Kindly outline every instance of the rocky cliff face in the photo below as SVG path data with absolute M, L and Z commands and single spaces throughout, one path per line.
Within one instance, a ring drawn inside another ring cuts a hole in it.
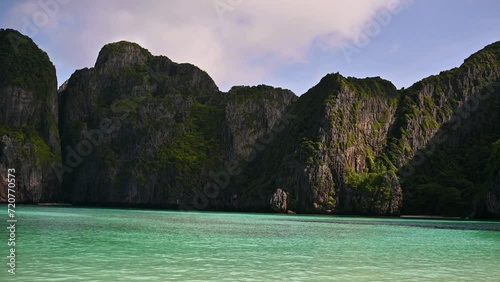
M 256 87 L 237 87 L 226 93 L 220 92 L 208 74 L 194 66 L 187 64 L 177 64 L 165 57 L 154 57 L 146 50 L 133 43 L 121 42 L 105 46 L 101 51 L 94 68 L 77 71 L 69 80 L 61 95 L 61 129 L 64 158 L 69 172 L 65 174 L 65 186 L 72 196 L 72 201 L 78 203 L 105 203 L 177 206 L 181 204 L 204 208 L 209 204 L 215 205 L 215 197 L 207 198 L 203 190 L 206 184 L 211 182 L 211 176 L 224 169 L 228 162 L 236 162 L 249 156 L 248 146 L 252 145 L 259 136 L 278 121 L 282 111 L 295 96 L 289 91 L 262 86 Z
M 59 97 L 55 91 L 55 71 L 47 56 L 29 39 L 14 31 L 1 30 L 0 35 L 0 103 L 0 170 L 15 166 L 19 172 L 19 201 L 30 202 L 65 200 L 79 204 L 161 206 L 165 207 L 225 210 L 362 214 L 378 215 L 419 214 L 483 217 L 500 216 L 500 183 L 498 145 L 500 137 L 500 42 L 488 46 L 465 60 L 462 66 L 419 81 L 407 89 L 397 90 L 392 83 L 377 77 L 360 79 L 330 73 L 306 93 L 298 98 L 288 90 L 262 85 L 252 87 L 236 86 L 226 93 L 220 91 L 207 73 L 190 64 L 178 64 L 163 56 L 155 56 L 135 43 L 121 42 L 106 45 L 100 52 L 94 67 L 76 71 L 59 90 Z M 0 201 L 6 200 L 2 190 Z
M 499 88 L 499 42 L 489 46 L 467 59 L 461 67 L 422 80 L 406 90 L 397 91 L 389 82 L 377 78 L 361 79 L 345 78 L 337 74 L 328 75 L 318 84 L 292 104 L 291 111 L 296 117 L 284 133 L 268 148 L 261 160 L 250 169 L 245 179 L 252 179 L 238 191 L 247 198 L 265 205 L 267 197 L 273 201 L 277 192 L 288 194 L 286 206 L 301 212 L 323 212 L 331 210 L 338 213 L 379 214 L 397 215 L 402 211 L 408 214 L 452 215 L 457 216 L 485 216 L 498 213 L 498 203 L 497 178 L 484 176 L 483 172 L 495 158 L 488 159 L 494 143 L 500 135 L 498 113 L 500 109 Z
M 227 95 L 227 102 L 225 102 L 225 117 L 224 122 L 226 142 L 231 145 L 228 156 L 231 161 L 243 162 L 247 162 L 252 153 L 252 149 L 257 142 L 259 137 L 263 137 L 272 131 L 280 122 L 284 112 L 289 104 L 297 98 L 291 91 L 263 85 L 253 87 L 248 87 L 240 86 L 232 88 Z
M 400 170 L 400 175 L 404 180 L 403 188 L 405 192 L 404 213 L 412 213 L 441 214 L 467 216 L 486 216 L 498 210 L 485 207 L 485 187 L 490 180 L 484 172 L 491 162 L 488 157 L 500 135 L 499 121 L 500 99 L 500 47 L 500 43 L 495 43 L 468 58 L 460 67 L 423 80 L 402 92 L 402 99 L 393 141 L 390 145 L 389 157 Z
M 500 173 L 498 173 L 494 181 L 491 185 L 491 187 L 487 193 L 486 203 L 488 211 L 490 211 L 493 216 L 498 218 L 500 215 L 499 210 L 500 212 Z
M 489 178 L 486 185 L 487 192 L 486 193 L 486 207 L 489 212 L 498 218 L 500 215 L 500 140 L 496 141 L 491 150 L 490 156 L 488 160 L 487 166 L 485 171 L 488 178 Z
M 0 166 L 2 187 L 7 187 L 7 169 L 15 169 L 17 183 L 16 202 L 20 203 L 25 202 L 30 203 L 58 201 L 61 196 L 60 185 L 50 163 L 60 161 L 60 145 L 57 118 L 57 84 L 55 70 L 46 53 L 39 49 L 32 40 L 13 30 L 1 30 L 0 32 L 0 154 Z M 1 188 L 0 193 L 0 202 L 5 202 L 7 198 L 7 189 Z
M 430 77 L 416 83 L 411 87 L 402 91 L 402 99 L 397 124 L 399 146 L 408 149 L 399 152 L 394 161 L 399 167 L 415 156 L 418 151 L 425 147 L 441 128 L 444 124 L 452 125 L 454 131 L 463 131 L 462 135 L 471 130 L 464 122 L 471 115 L 481 110 L 482 104 L 488 104 L 494 98 L 495 84 L 500 78 L 500 67 L 498 61 L 499 50 L 497 44 L 489 46 L 465 60 L 464 64 L 458 68 L 443 72 L 438 75 Z M 462 140 L 455 140 L 456 145 Z
M 285 129 L 265 151 L 262 158 L 251 167 L 247 176 L 251 184 L 239 192 L 250 198 L 256 198 L 256 195 L 247 195 L 249 191 L 258 191 L 263 206 L 266 202 L 267 193 L 271 195 L 276 191 L 285 191 L 289 193 L 287 207 L 300 212 L 323 212 L 332 211 L 346 213 L 387 214 L 399 214 L 401 202 L 401 188 L 395 173 L 385 174 L 386 168 L 376 166 L 375 160 L 380 157 L 385 145 L 387 135 L 394 118 L 397 106 L 398 91 L 390 82 L 377 78 L 360 79 L 345 78 L 338 74 L 331 74 L 323 78 L 319 84 L 300 97 L 291 107 L 290 112 L 292 118 L 290 123 Z M 364 183 L 371 178 L 377 183 L 373 185 Z

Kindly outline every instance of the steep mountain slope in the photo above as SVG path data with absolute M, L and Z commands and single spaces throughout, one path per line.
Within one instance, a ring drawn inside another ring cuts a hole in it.
M 398 167 L 402 167 L 401 174 L 405 179 L 404 189 L 405 193 L 404 213 L 440 214 L 466 216 L 498 214 L 498 192 L 495 201 L 490 193 L 489 206 L 485 206 L 487 194 L 492 182 L 492 170 L 491 163 L 495 158 L 490 156 L 495 142 L 500 139 L 499 115 L 500 107 L 500 42 L 488 46 L 470 57 L 459 67 L 422 80 L 403 92 L 403 97 L 395 128 L 396 132 L 390 146 L 390 157 Z
M 281 208 L 303 212 L 323 212 L 331 210 L 346 213 L 399 214 L 401 202 L 401 188 L 394 173 L 386 173 L 387 168 L 376 162 L 383 152 L 387 135 L 394 118 L 397 107 L 398 93 L 395 87 L 389 82 L 379 78 L 369 78 L 365 79 L 345 78 L 338 74 L 330 74 L 323 78 L 320 83 L 299 98 L 290 108 L 291 122 L 269 147 L 258 162 L 250 168 L 245 180 L 250 180 L 249 185 L 245 187 L 245 181 L 238 183 L 246 188 L 239 190 L 249 202 L 256 201 L 269 206 L 270 195 L 276 191 L 286 191 L 289 202 Z
M 359 79 L 345 78 L 337 74 L 327 75 L 320 83 L 298 99 L 292 106 L 291 113 L 297 116 L 278 140 L 272 144 L 259 162 L 249 170 L 247 177 L 238 184 L 246 188 L 237 190 L 248 199 L 264 205 L 271 200 L 278 199 L 277 210 L 295 209 L 300 212 L 324 212 L 330 210 L 339 213 L 394 215 L 401 213 L 418 214 L 468 216 L 499 215 L 498 167 L 490 164 L 498 162 L 493 144 L 500 138 L 500 129 L 498 125 L 500 68 L 499 43 L 494 43 L 468 58 L 461 67 L 425 79 L 405 90 L 397 91 L 391 83 L 378 78 Z
M 155 56 L 137 44 L 124 41 L 105 45 L 100 52 L 94 67 L 76 71 L 56 94 L 55 70 L 47 55 L 28 38 L 13 30 L 0 30 L 0 171 L 13 167 L 18 170 L 18 202 L 65 201 L 77 204 L 159 206 L 169 208 L 259 211 L 385 215 L 418 214 L 500 218 L 500 41 L 488 46 L 466 59 L 460 67 L 423 79 L 407 89 L 397 90 L 392 83 L 378 77 L 360 79 L 330 73 L 299 98 L 288 90 L 262 85 L 252 87 L 236 86 L 226 93 L 221 92 L 207 73 L 190 64 L 178 64 L 163 56 Z M 0 193 L 0 202 L 6 202 L 5 188 Z M 1 183 L 6 186 L 6 178 L 2 174 Z
M 251 146 L 261 133 L 278 121 L 282 112 L 295 96 L 289 91 L 262 86 L 256 87 L 236 87 L 228 93 L 220 92 L 214 82 L 205 72 L 190 64 L 177 64 L 165 57 L 154 57 L 146 50 L 135 44 L 126 41 L 106 45 L 100 52 L 94 68 L 79 70 L 70 79 L 61 94 L 60 115 L 63 150 L 68 172 L 65 176 L 65 185 L 74 203 L 119 204 L 138 204 L 160 206 L 192 205 L 206 207 L 207 203 L 197 201 L 197 196 L 210 181 L 210 173 L 224 168 L 226 162 L 247 158 L 249 153 L 244 142 Z
M 54 172 L 51 167 L 52 163 L 60 161 L 60 145 L 57 118 L 57 83 L 55 69 L 45 52 L 39 49 L 31 39 L 13 30 L 5 29 L 0 29 L 0 152 L 0 165 L 1 177 L 0 202 L 5 202 L 7 198 L 7 181 L 6 169 L 15 168 L 17 184 L 15 196 L 18 203 L 24 202 L 57 201 L 60 194 L 60 185 Z

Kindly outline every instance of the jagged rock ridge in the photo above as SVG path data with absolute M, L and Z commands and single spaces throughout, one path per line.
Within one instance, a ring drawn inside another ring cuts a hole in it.
M 500 43 L 491 44 L 465 60 L 462 66 L 425 79 L 407 89 L 397 90 L 390 82 L 377 77 L 360 79 L 330 74 L 298 99 L 291 91 L 262 85 L 253 87 L 236 86 L 226 93 L 220 91 L 207 73 L 190 64 L 178 64 L 163 56 L 155 56 L 137 44 L 123 41 L 103 46 L 93 67 L 76 71 L 56 94 L 55 71 L 47 56 L 29 39 L 11 30 L 2 30 L 0 39 L 2 59 L 0 126 L 0 167 L 17 166 L 24 183 L 20 184 L 20 202 L 65 201 L 78 204 L 159 206 L 203 209 L 321 213 L 395 215 L 399 213 L 487 217 L 500 215 L 498 148 L 500 133 L 497 125 L 500 106 L 498 91 Z
M 0 29 L 0 143 L 0 165 L 1 177 L 0 202 L 7 202 L 7 184 L 7 169 L 16 169 L 16 202 L 36 203 L 42 201 L 55 201 L 61 193 L 59 183 L 54 173 L 50 167 L 51 163 L 60 161 L 60 144 L 57 120 L 58 113 L 57 102 L 57 84 L 55 68 L 44 51 L 40 50 L 31 39 L 14 30 L 6 29 Z
M 69 173 L 65 174 L 65 186 L 74 203 L 119 204 L 137 204 L 161 206 L 175 206 L 179 204 L 197 205 L 193 200 L 209 181 L 211 172 L 219 171 L 229 162 L 244 161 L 249 155 L 248 147 L 264 132 L 278 122 L 283 111 L 295 96 L 289 91 L 265 86 L 251 87 L 236 87 L 227 93 L 220 92 L 214 82 L 205 72 L 190 64 L 176 64 L 164 56 L 154 57 L 146 50 L 135 44 L 126 41 L 106 45 L 101 51 L 94 68 L 77 71 L 69 80 L 67 86 L 61 93 L 61 131 L 63 148 L 77 148 L 86 136 L 98 135 L 100 140 L 94 144 L 94 150 L 87 156 L 81 158 L 81 162 Z M 71 151 L 63 150 L 65 160 L 71 161 Z M 103 123 L 109 124 L 109 133 L 99 129 Z

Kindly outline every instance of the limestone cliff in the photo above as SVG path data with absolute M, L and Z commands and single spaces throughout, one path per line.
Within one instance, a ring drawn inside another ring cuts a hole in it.
M 22 35 L 16 31 L 0 29 L 0 168 L 1 176 L 0 202 L 5 202 L 7 198 L 7 181 L 7 169 L 16 169 L 17 190 L 15 194 L 17 203 L 25 202 L 30 203 L 58 201 L 61 197 L 60 184 L 50 164 L 54 162 L 60 161 L 60 145 L 57 118 L 57 85 L 55 69 L 45 52 L 39 49 L 31 39 Z
M 289 193 L 288 207 L 299 212 L 325 212 L 331 210 L 342 213 L 399 214 L 401 202 L 401 187 L 394 173 L 386 173 L 386 167 L 376 167 L 375 160 L 381 156 L 389 129 L 394 120 L 398 98 L 398 93 L 395 87 L 389 82 L 379 78 L 358 79 L 352 78 L 345 78 L 338 74 L 330 74 L 323 78 L 320 83 L 303 95 L 290 108 L 291 122 L 286 128 L 266 150 L 260 160 L 248 171 L 249 186 L 240 190 L 241 196 L 250 198 L 261 197 L 260 201 L 264 206 L 268 201 L 266 197 L 281 189 Z M 369 178 L 376 179 L 377 184 L 372 186 L 366 185 L 362 181 Z M 258 196 L 252 195 L 253 191 L 257 191 Z
M 45 53 L 29 39 L 12 30 L 0 30 L 0 171 L 12 167 L 19 170 L 19 202 L 66 201 L 77 204 L 159 206 L 174 208 L 252 211 L 386 215 L 413 214 L 446 215 L 469 217 L 500 217 L 500 182 L 498 144 L 500 137 L 500 41 L 488 46 L 466 59 L 460 67 L 423 79 L 407 89 L 397 90 L 392 83 L 378 77 L 361 79 L 329 73 L 315 86 L 298 98 L 289 90 L 267 86 L 237 86 L 223 93 L 206 72 L 190 64 L 178 64 L 163 56 L 155 56 L 137 44 L 123 41 L 104 46 L 98 56 L 94 67 L 78 70 L 56 91 L 55 69 Z M 0 201 L 6 201 L 4 188 L 0 194 Z M 6 185 L 6 178 L 2 175 L 2 185 Z
M 283 109 L 295 97 L 292 92 L 265 86 L 233 88 L 229 93 L 220 92 L 208 74 L 193 65 L 175 63 L 163 56 L 154 57 L 146 50 L 135 44 L 126 41 L 106 45 L 101 51 L 94 68 L 79 70 L 71 77 L 61 95 L 60 105 L 62 144 L 67 173 L 64 174 L 66 188 L 75 203 L 116 204 L 132 204 L 162 206 L 177 206 L 181 204 L 206 208 L 207 204 L 199 204 L 196 197 L 211 180 L 210 175 L 224 168 L 228 161 L 234 162 L 247 158 L 249 154 L 247 146 L 251 146 L 259 136 L 279 120 Z
M 485 172 L 488 179 L 486 183 L 486 204 L 487 210 L 497 217 L 500 217 L 500 140 L 499 140 L 493 144 L 489 158 L 487 164 Z
M 404 212 L 462 216 L 483 216 L 498 213 L 498 208 L 485 204 L 490 178 L 484 172 L 493 160 L 490 156 L 494 144 L 500 137 L 500 83 L 500 43 L 494 43 L 466 59 L 460 67 L 426 78 L 403 91 L 397 120 L 394 126 L 394 133 L 389 145 L 388 156 L 400 170 L 400 175 L 404 181 Z
M 499 86 L 500 76 L 500 42 L 486 47 L 464 61 L 462 66 L 425 79 L 408 88 L 397 91 L 391 83 L 378 78 L 356 79 L 343 77 L 338 74 L 327 75 L 321 82 L 299 98 L 291 107 L 291 113 L 296 115 L 291 124 L 263 154 L 259 162 L 250 167 L 244 179 L 238 183 L 235 193 L 245 198 L 244 202 L 265 207 L 268 201 L 276 198 L 276 192 L 288 193 L 286 207 L 302 212 L 323 212 L 332 210 L 336 213 L 394 215 L 401 213 L 417 214 L 465 216 L 481 216 L 498 215 L 498 178 L 493 172 L 486 176 L 483 172 L 499 157 L 489 157 L 493 144 L 500 136 L 499 118 L 500 104 Z

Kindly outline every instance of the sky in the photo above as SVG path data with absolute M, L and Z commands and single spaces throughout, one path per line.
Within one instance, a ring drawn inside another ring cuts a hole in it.
M 228 91 L 233 85 L 254 85 L 263 84 L 290 89 L 299 96 L 318 83 L 325 74 L 338 72 L 344 76 L 365 77 L 379 76 L 393 82 L 398 88 L 407 87 L 426 77 L 460 65 L 465 58 L 489 44 L 500 40 L 500 1 L 493 0 L 248 0 L 10 0 L 0 0 L 0 28 L 13 28 L 30 37 L 47 53 L 56 67 L 59 85 L 69 78 L 75 70 L 94 66 L 99 51 L 104 44 L 124 40 L 135 42 L 156 55 L 163 55 L 178 63 L 191 63 L 208 72 L 222 91 Z

